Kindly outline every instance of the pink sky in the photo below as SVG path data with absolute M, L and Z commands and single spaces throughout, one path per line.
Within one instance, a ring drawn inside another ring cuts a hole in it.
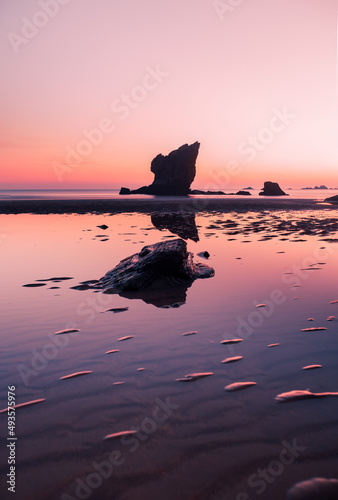
M 29 0 L 19 3 L 12 1 L 2 2 L 0 7 L 1 53 L 2 61 L 0 135 L 1 167 L 1 188 L 55 188 L 140 186 L 151 182 L 150 161 L 159 153 L 167 154 L 184 143 L 201 142 L 195 187 L 261 187 L 265 180 L 279 181 L 284 187 L 299 187 L 324 183 L 331 187 L 337 186 L 338 144 L 338 107 L 336 97 L 337 26 L 337 2 L 333 0 L 244 0 L 231 8 L 232 0 L 214 2 L 210 0 L 125 0 L 117 2 L 80 0 Z M 236 165 L 236 173 L 230 172 L 229 165 Z

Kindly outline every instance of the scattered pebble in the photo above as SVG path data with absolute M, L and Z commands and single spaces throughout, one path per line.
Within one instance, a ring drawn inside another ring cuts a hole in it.
M 108 226 L 104 224 L 100 225 L 95 227 L 97 227 L 103 230 L 109 229 L 108 228 Z
M 213 375 L 213 372 L 202 372 L 200 373 L 194 373 L 185 375 L 185 377 L 183 378 L 176 379 L 176 381 L 183 382 L 194 381 L 199 379 L 202 378 Z
M 236 339 L 232 339 L 226 340 L 221 341 L 221 344 L 229 344 L 238 343 L 243 341 L 243 339 L 237 338 Z
M 126 436 L 133 435 L 137 433 L 138 432 L 134 430 L 130 430 L 128 431 L 124 431 L 111 434 L 107 435 L 102 439 L 106 440 L 115 439 Z
M 138 368 L 137 371 L 143 371 L 146 369 L 142 367 L 140 368 Z
M 275 399 L 276 401 L 285 402 L 304 399 L 310 399 L 318 397 L 337 396 L 338 396 L 338 392 L 311 393 L 313 392 L 306 390 L 293 390 L 293 391 L 282 393 L 276 396 Z
M 126 337 L 119 338 L 118 341 L 124 341 L 134 338 L 134 336 L 124 336 Z
M 255 306 L 257 307 L 256 308 L 266 307 L 266 304 L 259 304 Z
M 336 318 L 333 316 L 329 316 L 327 319 L 327 321 L 332 321 Z
M 39 287 L 46 286 L 46 283 L 31 283 L 22 285 L 24 287 Z
M 304 332 L 319 331 L 323 331 L 328 329 L 324 327 L 314 327 L 312 328 L 307 328 L 300 330 Z
M 314 321 L 314 318 L 308 318 L 308 321 Z
M 45 397 L 44 399 L 40 399 L 34 400 L 27 402 L 15 405 L 10 408 L 15 409 L 16 409 L 29 406 L 40 403 L 46 400 Z M 6 407 L 6 408 L 0 411 L 0 413 L 7 413 L 8 411 L 8 407 Z
M 223 360 L 222 363 L 230 363 L 238 361 L 242 359 L 244 357 L 240 356 L 233 356 L 235 357 L 230 357 Z
M 254 386 L 257 384 L 254 382 L 236 382 L 238 383 L 233 383 L 229 385 L 225 386 L 225 390 L 226 390 L 230 392 L 241 390 L 252 386 Z
M 63 330 L 62 330 L 55 332 L 55 335 L 66 334 L 74 333 L 76 332 L 80 332 L 80 329 L 65 329 Z
M 272 348 L 270 347 L 275 347 L 281 345 L 278 343 L 272 343 L 274 344 L 270 344 L 266 347 Z
M 129 310 L 129 307 L 124 307 L 120 308 L 110 308 L 100 312 L 103 312 L 101 313 L 110 312 L 116 313 L 123 312 Z
M 322 368 L 322 365 L 318 364 L 313 364 L 315 365 L 308 365 L 303 367 L 302 369 L 305 370 L 309 370 L 313 369 Z
M 61 377 L 60 380 L 63 380 L 72 378 L 88 374 L 92 373 L 92 371 L 80 371 L 82 372 L 77 372 Z
M 118 382 L 114 382 L 113 385 L 116 386 L 122 385 L 126 382 L 120 381 L 116 381 Z
M 110 354 L 114 353 L 119 352 L 119 349 L 111 349 L 113 350 L 106 351 L 105 354 Z
M 198 333 L 197 331 L 190 331 L 192 332 L 187 332 L 182 334 L 182 336 L 185 336 L 194 335 Z
M 329 303 L 332 304 L 338 303 L 338 300 L 334 300 Z

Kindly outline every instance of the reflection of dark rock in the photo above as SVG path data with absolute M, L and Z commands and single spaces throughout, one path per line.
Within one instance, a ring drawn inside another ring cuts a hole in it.
M 130 190 L 127 188 L 121 188 L 120 194 L 138 194 L 161 195 L 173 196 L 188 195 L 190 186 L 194 179 L 196 174 L 196 161 L 198 154 L 200 144 L 196 142 L 191 145 L 186 144 L 175 150 L 165 157 L 161 153 L 153 159 L 151 163 L 151 171 L 155 176 L 153 183 L 149 186 L 144 186 L 135 190 Z
M 264 182 L 264 186 L 263 191 L 258 194 L 261 196 L 289 196 L 279 187 L 278 183 L 274 182 L 266 181 L 268 182 Z
M 126 291 L 118 293 L 121 296 L 131 300 L 136 299 L 140 299 L 149 304 L 151 304 L 157 307 L 163 307 L 167 306 L 172 307 L 178 307 L 186 302 L 186 293 L 189 286 L 184 280 L 181 281 L 177 279 L 175 281 L 168 278 L 163 278 L 154 281 L 152 284 L 141 290 L 137 291 Z
M 100 289 L 105 293 L 115 293 L 131 299 L 138 298 L 159 307 L 167 305 L 177 307 L 185 302 L 187 289 L 195 279 L 212 277 L 215 271 L 209 266 L 199 263 L 194 263 L 192 254 L 187 251 L 187 243 L 181 239 L 177 239 L 146 246 L 138 253 L 124 259 L 113 269 L 100 279 L 98 283 L 88 284 L 88 288 L 95 289 Z
M 168 229 L 172 233 L 177 235 L 181 238 L 186 239 L 190 239 L 196 242 L 199 241 L 198 231 L 195 222 L 195 213 L 179 213 L 171 212 L 169 213 L 155 213 L 151 215 L 151 221 L 157 230 Z
M 206 259 L 209 259 L 210 255 L 208 251 L 203 251 L 197 254 L 197 255 Z

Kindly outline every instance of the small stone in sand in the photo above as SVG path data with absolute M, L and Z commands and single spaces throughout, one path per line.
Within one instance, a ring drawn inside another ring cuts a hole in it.
M 200 373 L 194 373 L 185 375 L 185 377 L 183 378 L 176 379 L 176 381 L 183 382 L 188 382 L 198 380 L 198 379 L 213 375 L 213 372 L 202 372 Z
M 314 318 L 308 318 L 308 321 L 314 321 Z
M 46 283 L 31 283 L 22 285 L 24 287 L 39 287 L 46 286 Z
M 207 259 L 211 256 L 210 255 L 208 251 L 204 251 L 197 254 L 197 255 L 206 259 Z
M 338 303 L 338 300 L 334 300 L 329 303 L 332 304 Z
M 282 393 L 276 396 L 275 399 L 276 401 L 285 402 L 298 400 L 305 399 L 309 399 L 321 397 L 336 396 L 338 396 L 338 392 L 311 393 L 313 392 L 306 390 L 295 390 L 283 393 Z
M 105 354 L 110 354 L 115 353 L 120 351 L 118 349 L 114 349 L 112 350 L 106 351 Z
M 146 369 L 142 367 L 140 368 L 138 368 L 137 371 L 143 371 Z
M 124 336 L 126 337 L 119 338 L 118 341 L 124 341 L 134 338 L 134 336 Z
M 303 367 L 302 369 L 305 370 L 309 370 L 313 369 L 322 368 L 322 365 L 318 364 L 314 364 L 312 365 L 308 365 Z
M 124 431 L 111 434 L 107 435 L 102 439 L 106 440 L 115 439 L 126 436 L 133 435 L 137 433 L 138 432 L 134 430 L 130 430 L 128 431 Z
M 243 341 L 244 340 L 239 338 L 235 338 L 233 339 L 225 340 L 221 341 L 221 344 L 229 344 L 238 343 Z
M 270 347 L 275 347 L 281 345 L 278 343 L 272 343 L 274 344 L 270 344 L 266 347 L 272 348 Z
M 333 316 L 329 316 L 327 319 L 327 321 L 332 321 L 336 318 Z
M 303 332 L 321 331 L 327 330 L 327 328 L 325 327 L 315 327 L 311 328 L 307 328 L 300 330 Z
M 266 307 L 266 304 L 258 304 L 257 303 L 256 308 Z
M 197 331 L 190 331 L 192 332 L 187 332 L 182 334 L 182 336 L 187 336 L 194 335 L 198 333 Z
M 110 308 L 100 312 L 103 312 L 101 313 L 110 312 L 117 313 L 126 311 L 130 308 L 128 307 L 124 307 L 120 308 Z
M 257 385 L 256 384 L 255 382 L 236 382 L 238 383 L 233 383 L 229 385 L 225 386 L 225 390 L 229 391 L 230 392 L 241 390 L 253 386 Z
M 72 378 L 88 374 L 92 373 L 92 371 L 80 371 L 82 372 L 77 372 L 61 377 L 60 380 L 63 380 Z
M 116 382 L 114 382 L 113 385 L 116 386 L 122 385 L 126 382 L 120 381 Z
M 15 405 L 9 408 L 16 409 L 21 408 L 29 406 L 40 403 L 46 400 L 45 397 L 44 399 L 40 399 L 34 400 L 27 402 Z M 0 413 L 7 413 L 8 411 L 8 407 L 6 407 L 6 408 L 0 411 Z
M 97 227 L 103 230 L 109 229 L 108 228 L 108 226 L 104 224 L 100 225 L 95 227 Z
M 62 330 L 55 332 L 55 335 L 68 334 L 73 333 L 80 332 L 80 329 L 66 329 Z
M 223 360 L 222 363 L 230 363 L 238 361 L 242 359 L 242 356 L 233 356 L 235 357 L 230 357 Z
M 78 328 L 70 328 L 67 330 L 60 330 L 53 335 L 64 335 L 68 333 L 76 333 L 80 331 Z

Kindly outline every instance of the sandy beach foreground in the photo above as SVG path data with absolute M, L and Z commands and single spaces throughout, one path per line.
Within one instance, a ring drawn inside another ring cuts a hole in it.
M 286 500 L 287 491 L 297 483 L 315 477 L 336 478 L 338 464 L 337 443 L 338 380 L 337 363 L 337 283 L 338 221 L 335 208 L 308 200 L 276 199 L 154 199 L 1 201 L 1 249 L 5 264 L 0 299 L 3 304 L 0 362 L 4 387 L 14 386 L 17 408 L 17 500 L 112 500 L 173 500 Z M 210 264 L 216 275 L 185 286 L 171 279 L 169 293 L 157 290 L 156 301 L 151 295 L 105 294 L 98 290 L 77 287 L 80 283 L 101 278 L 120 261 L 153 243 L 183 237 L 197 262 Z M 6 448 L 0 449 L 1 473 L 6 477 Z M 1 431 L 6 435 L 7 413 L 0 414 Z M 6 408 L 6 394 L 1 395 L 0 411 Z

